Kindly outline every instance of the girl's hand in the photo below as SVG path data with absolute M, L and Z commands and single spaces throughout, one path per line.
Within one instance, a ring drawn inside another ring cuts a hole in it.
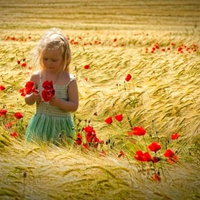
M 36 91 L 31 94 L 31 95 L 35 102 L 41 102 L 42 100 L 42 99 L 38 91 Z
M 52 96 L 49 102 L 50 105 L 53 106 L 57 106 L 58 100 L 59 100 L 54 94 L 53 98 Z

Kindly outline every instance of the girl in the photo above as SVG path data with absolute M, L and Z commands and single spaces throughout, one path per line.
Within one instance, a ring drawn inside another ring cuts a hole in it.
M 74 76 L 69 73 L 69 65 L 71 61 L 71 52 L 69 44 L 67 38 L 59 29 L 51 29 L 45 33 L 39 42 L 35 50 L 34 60 L 34 64 L 42 69 L 36 72 L 31 76 L 30 81 L 34 83 L 35 91 L 25 96 L 25 100 L 26 104 L 31 105 L 36 103 L 36 112 L 31 119 L 27 128 L 26 135 L 26 141 L 32 141 L 39 142 L 44 141 L 51 142 L 57 145 L 66 141 L 70 144 L 74 142 L 75 134 L 74 125 L 72 120 L 71 113 L 77 110 L 79 102 L 78 91 L 77 83 Z M 52 83 L 51 88 L 51 93 L 43 93 L 44 89 L 43 87 L 46 82 L 48 88 L 48 83 Z M 44 98 L 46 94 L 49 99 Z

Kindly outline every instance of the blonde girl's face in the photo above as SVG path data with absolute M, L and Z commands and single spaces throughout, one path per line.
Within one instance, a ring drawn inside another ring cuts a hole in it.
M 64 63 L 64 61 L 62 53 L 61 47 L 57 49 L 51 49 L 45 50 L 42 54 L 41 60 L 44 68 L 50 72 L 55 72 L 55 73 L 63 71 Z

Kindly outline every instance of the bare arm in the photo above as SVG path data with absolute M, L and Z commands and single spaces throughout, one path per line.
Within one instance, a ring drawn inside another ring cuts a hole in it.
M 68 101 L 66 101 L 62 99 L 58 98 L 55 96 L 52 97 L 49 102 L 50 105 L 55 106 L 59 108 L 68 112 L 74 112 L 78 109 L 79 103 L 78 88 L 76 80 L 74 80 L 69 84 L 68 89 L 68 94 L 69 98 Z

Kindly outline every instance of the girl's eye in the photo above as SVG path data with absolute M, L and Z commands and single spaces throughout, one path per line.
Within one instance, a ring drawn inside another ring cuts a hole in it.
M 52 59 L 54 60 L 51 61 L 56 62 L 57 60 Z

